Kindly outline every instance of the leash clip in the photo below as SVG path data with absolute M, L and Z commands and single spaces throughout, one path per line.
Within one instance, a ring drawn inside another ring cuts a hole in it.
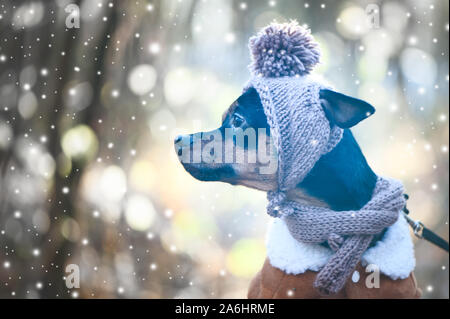
M 402 212 L 407 222 L 412 228 L 415 236 L 420 239 L 424 239 L 437 246 L 448 252 L 449 252 L 449 243 L 445 240 L 425 227 L 423 223 L 419 221 L 415 221 L 407 215 L 410 213 L 405 204 Z M 404 194 L 405 201 L 410 197 L 406 194 Z
M 423 239 L 423 231 L 425 226 L 424 225 L 421 221 L 416 221 L 409 217 L 409 211 L 406 206 L 406 203 L 403 209 L 403 214 L 408 223 L 412 228 L 415 235 L 417 237 L 420 239 Z M 405 200 L 406 202 L 409 198 L 409 195 L 407 194 L 403 194 Z
M 416 221 L 414 226 L 413 227 L 414 234 L 418 237 L 418 238 L 423 239 L 423 232 L 424 226 L 422 222 L 418 221 Z
M 405 212 L 404 215 L 404 216 L 408 223 L 412 228 L 415 235 L 417 237 L 421 239 L 423 238 L 423 236 L 424 224 L 420 221 L 415 221 L 409 217 Z

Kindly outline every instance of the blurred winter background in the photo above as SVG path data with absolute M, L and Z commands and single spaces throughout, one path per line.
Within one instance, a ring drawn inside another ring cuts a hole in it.
M 13 298 L 62 297 L 188 298 L 245 297 L 250 278 L 260 269 L 265 256 L 264 235 L 269 218 L 265 213 L 265 194 L 240 187 L 196 181 L 184 171 L 174 155 L 172 140 L 176 133 L 198 131 L 218 127 L 222 113 L 238 96 L 248 76 L 247 37 L 269 22 L 297 19 L 311 28 L 323 51 L 323 63 L 317 70 L 342 92 L 368 100 L 377 108 L 377 114 L 353 129 L 369 162 L 377 173 L 402 179 L 410 196 L 409 207 L 413 215 L 448 240 L 449 47 L 448 0 L 374 1 L 230 0 L 36 1 L 0 0 L 0 297 Z M 448 254 L 425 242 L 418 240 L 416 276 L 426 298 L 449 298 Z M 64 280 L 68 264 L 77 264 L 81 272 L 81 289 L 67 289 Z M 80 28 L 66 28 L 67 7 L 72 2 L 80 7 Z M 375 3 L 379 7 L 379 26 L 376 10 L 365 8 Z

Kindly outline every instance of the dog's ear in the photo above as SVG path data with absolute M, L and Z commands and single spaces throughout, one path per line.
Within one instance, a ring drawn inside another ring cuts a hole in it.
M 370 116 L 375 112 L 375 108 L 368 103 L 364 101 L 336 92 L 326 89 L 320 90 L 320 100 L 323 108 L 329 121 L 342 128 L 349 128 L 356 125 L 361 121 Z

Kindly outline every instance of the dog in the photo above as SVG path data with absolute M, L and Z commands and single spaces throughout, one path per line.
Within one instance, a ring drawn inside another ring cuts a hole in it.
M 265 135 L 266 145 L 270 145 L 271 133 L 257 90 L 249 88 L 224 113 L 221 126 L 214 131 L 178 136 L 174 140 L 176 154 L 182 159 L 183 154 L 191 160 L 181 162 L 186 171 L 198 180 L 208 182 L 216 181 L 245 186 L 267 192 L 276 189 L 276 171 L 268 174 L 257 174 L 261 168 L 267 166 L 269 161 L 250 163 L 241 162 L 236 159 L 236 153 L 251 153 L 250 143 L 237 143 L 236 135 L 220 140 L 221 153 L 221 159 L 201 161 L 197 163 L 192 162 L 196 135 L 200 145 L 197 150 L 202 153 L 211 141 L 210 136 L 224 136 L 227 130 L 235 131 L 240 130 L 244 132 L 249 129 L 263 131 Z M 345 127 L 342 139 L 333 151 L 322 156 L 308 175 L 288 196 L 292 200 L 309 204 L 324 206 L 337 210 L 357 210 L 364 206 L 371 197 L 377 176 L 369 166 L 349 127 Z M 263 268 L 252 281 L 248 294 L 248 298 L 321 298 L 320 294 L 311 287 L 317 272 L 307 271 L 301 274 L 289 274 L 271 265 L 270 261 L 266 258 Z M 379 289 L 366 288 L 362 279 L 359 284 L 351 282 L 334 298 L 418 298 L 421 294 L 412 272 L 407 278 L 394 280 L 381 274 Z M 328 118 L 332 122 L 345 122 L 344 126 L 353 126 L 365 117 L 365 102 L 330 90 L 322 90 L 321 101 Z M 384 238 L 386 230 L 374 237 L 371 247 Z M 234 161 L 226 163 L 227 154 Z M 276 162 L 275 154 L 273 151 L 271 161 Z M 359 264 L 359 272 L 364 274 L 363 267 Z M 214 152 L 208 152 L 207 155 L 214 156 Z M 256 148 L 260 145 L 257 141 Z M 328 246 L 324 242 L 322 246 Z
M 415 262 L 412 242 L 406 220 L 398 215 L 404 206 L 403 187 L 400 182 L 377 176 L 370 167 L 350 129 L 374 113 L 375 109 L 365 101 L 342 94 L 309 74 L 320 61 L 320 47 L 307 30 L 294 21 L 285 24 L 272 23 L 251 38 L 249 44 L 252 62 L 250 66 L 251 76 L 241 95 L 224 113 L 221 126 L 216 130 L 175 137 L 175 150 L 186 171 L 200 181 L 216 181 L 245 186 L 267 192 L 269 202 L 266 212 L 274 218 L 267 236 L 267 258 L 262 269 L 251 282 L 248 298 L 418 298 L 421 294 L 413 273 Z

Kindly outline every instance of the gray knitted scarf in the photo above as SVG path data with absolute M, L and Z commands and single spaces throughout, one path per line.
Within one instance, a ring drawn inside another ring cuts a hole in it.
M 334 211 L 327 208 L 303 205 L 296 202 L 286 200 L 284 193 L 274 192 L 268 192 L 269 201 L 268 212 L 273 216 L 281 217 L 285 222 L 292 236 L 299 241 L 309 243 L 320 243 L 327 242 L 335 253 L 317 275 L 314 285 L 322 294 L 327 295 L 334 294 L 341 290 L 353 272 L 359 261 L 373 239 L 373 235 L 380 233 L 387 227 L 393 224 L 397 219 L 401 210 L 405 204 L 402 185 L 399 181 L 379 177 L 371 200 L 358 211 Z

